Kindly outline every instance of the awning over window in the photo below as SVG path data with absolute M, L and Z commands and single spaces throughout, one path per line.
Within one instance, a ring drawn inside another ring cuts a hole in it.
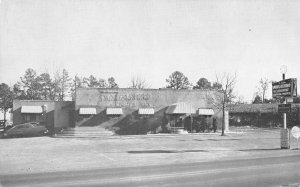
M 123 112 L 122 108 L 107 108 L 106 110 L 106 114 L 109 115 L 122 115 L 123 113 Z
M 152 108 L 139 108 L 138 113 L 140 115 L 154 115 L 154 109 Z
M 194 114 L 196 113 L 196 109 L 195 108 L 191 103 L 181 102 L 179 103 L 172 104 L 171 107 L 170 105 L 166 111 L 167 114 Z
M 214 111 L 211 109 L 200 109 L 199 107 L 198 111 L 198 115 L 214 115 Z
M 36 114 L 41 114 L 43 112 L 42 107 L 43 106 L 22 106 L 21 109 L 21 113 Z
M 79 110 L 79 114 L 84 115 L 91 115 L 96 114 L 96 108 L 80 108 Z

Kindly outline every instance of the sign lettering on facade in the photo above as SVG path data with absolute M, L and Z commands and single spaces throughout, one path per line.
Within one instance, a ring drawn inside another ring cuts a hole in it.
M 103 105 L 104 102 L 105 104 L 105 106 L 116 107 L 125 107 L 132 108 L 137 106 L 142 107 L 152 107 L 150 100 L 151 96 L 151 94 L 145 93 L 127 93 L 107 92 L 103 92 L 99 95 L 98 104 L 99 105 Z
M 134 93 L 128 94 L 121 94 L 123 95 L 108 93 L 102 93 L 100 96 L 100 101 L 132 101 L 137 100 L 135 101 L 149 100 L 150 98 L 150 94 L 138 94 Z

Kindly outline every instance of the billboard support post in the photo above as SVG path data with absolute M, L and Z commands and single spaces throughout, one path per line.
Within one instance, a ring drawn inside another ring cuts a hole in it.
M 284 102 L 282 103 L 286 104 L 286 100 L 285 98 L 287 93 L 292 95 L 293 93 L 292 89 L 293 83 L 292 84 L 293 80 L 291 78 L 290 80 L 292 81 L 286 81 L 285 78 L 285 73 L 287 72 L 287 68 L 286 66 L 282 66 L 281 68 L 282 78 L 283 79 L 281 82 L 277 83 L 277 85 L 273 87 L 273 92 L 272 90 L 273 96 L 276 95 L 285 96 L 284 98 Z M 290 141 L 289 134 L 289 130 L 287 129 L 286 118 L 286 113 L 284 110 L 283 115 L 283 129 L 281 129 L 281 149 L 288 149 L 290 148 L 289 139 Z
M 283 113 L 283 127 L 280 132 L 281 144 L 281 149 L 289 149 L 290 147 L 290 137 L 289 130 L 287 127 L 287 120 L 286 113 L 288 113 L 292 112 L 291 102 L 292 103 L 293 102 L 293 98 L 298 96 L 297 95 L 297 79 L 295 78 L 286 79 L 285 75 L 287 71 L 287 67 L 284 64 L 280 69 L 281 74 L 282 72 L 282 80 L 278 82 L 272 82 L 272 97 L 277 100 L 279 101 L 278 108 L 278 113 Z M 280 104 L 280 103 L 283 98 L 284 100 L 283 104 Z M 285 104 L 288 102 L 290 104 Z

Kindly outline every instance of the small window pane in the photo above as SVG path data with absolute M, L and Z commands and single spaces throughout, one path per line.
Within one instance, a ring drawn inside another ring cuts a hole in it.
M 30 121 L 36 121 L 36 115 L 32 114 L 34 115 L 30 115 Z
M 30 116 L 31 115 L 27 114 L 23 117 L 25 117 L 25 122 L 29 122 L 30 120 Z

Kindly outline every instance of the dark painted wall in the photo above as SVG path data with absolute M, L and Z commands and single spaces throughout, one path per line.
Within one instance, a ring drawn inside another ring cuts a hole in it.
M 213 91 L 193 90 L 154 89 L 110 89 L 88 88 L 78 88 L 76 92 L 75 111 L 76 109 L 76 126 L 101 126 L 114 131 L 119 134 L 143 134 L 149 131 L 153 131 L 159 127 L 166 125 L 167 121 L 165 118 L 165 112 L 168 107 L 169 106 L 175 103 L 182 102 L 188 102 L 193 104 L 197 108 L 213 108 L 213 106 L 209 104 L 207 97 L 217 93 Z M 124 115 L 118 116 L 106 116 L 106 109 L 109 107 L 122 107 Z M 79 108 L 90 107 L 96 108 L 97 114 L 95 115 L 79 115 Z M 138 115 L 138 109 L 148 107 L 154 108 L 155 114 L 151 116 L 144 116 Z M 218 110 L 214 109 L 219 122 L 220 122 L 221 114 Z
M 24 113 L 23 115 L 21 112 L 21 107 L 24 106 L 38 106 L 47 105 L 46 120 L 44 123 L 42 120 L 42 118 L 40 118 L 40 122 L 44 125 L 51 128 L 61 128 L 70 126 L 74 126 L 75 122 L 74 118 L 74 102 L 68 101 L 59 102 L 57 101 L 50 101 L 30 100 L 14 100 L 13 103 L 13 124 L 16 125 L 20 124 L 25 123 Z
M 55 124 L 55 128 L 61 128 L 70 127 L 74 127 L 75 125 L 75 114 L 74 116 L 75 108 L 75 103 L 71 101 L 65 101 L 63 102 L 55 102 L 55 110 L 54 114 Z

